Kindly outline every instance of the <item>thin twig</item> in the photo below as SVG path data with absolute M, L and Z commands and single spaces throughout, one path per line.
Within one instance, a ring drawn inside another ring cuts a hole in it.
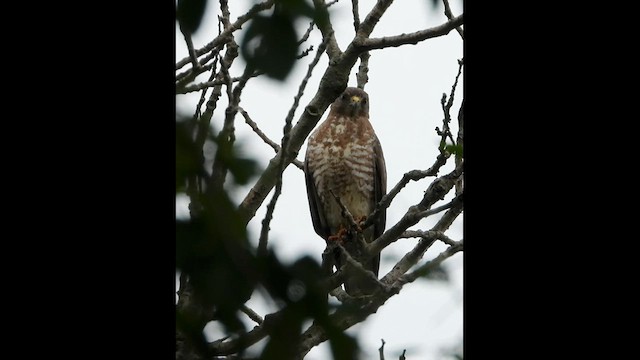
M 374 282 L 380 286 L 384 287 L 382 283 L 379 282 L 377 276 L 372 272 L 364 268 L 361 263 L 354 259 L 349 253 L 342 245 L 338 244 L 339 249 L 345 256 L 346 263 L 342 266 L 346 266 L 348 264 L 354 269 L 361 275 L 365 275 L 371 282 Z
M 395 197 L 410 181 L 417 181 L 429 176 L 437 176 L 439 170 L 446 162 L 447 158 L 444 154 L 439 154 L 436 159 L 435 163 L 427 170 L 413 170 L 405 173 L 400 181 L 379 201 L 374 210 L 367 218 L 362 228 L 365 229 L 374 224 L 380 213 L 388 208 Z
M 463 240 L 460 240 L 449 247 L 433 259 L 420 266 L 413 271 L 402 276 L 399 281 L 403 283 L 410 283 L 414 281 L 418 278 L 425 276 L 428 272 L 439 266 L 442 262 L 450 257 L 456 253 L 463 250 Z
M 230 41 L 231 40 L 230 35 L 235 31 L 241 28 L 242 25 L 254 17 L 258 13 L 272 7 L 275 1 L 276 0 L 268 0 L 255 5 L 246 13 L 238 17 L 236 21 L 228 26 L 228 27 L 213 40 L 202 48 L 195 50 L 196 56 L 200 56 Z M 190 58 L 186 57 L 176 63 L 176 70 L 178 70 L 190 62 Z
M 194 70 L 199 68 L 200 65 L 197 59 L 193 45 L 191 34 L 185 31 L 183 34 L 187 47 L 190 60 L 191 60 L 192 66 Z
M 416 216 L 418 216 L 421 218 L 425 218 L 432 215 L 443 211 L 448 209 L 452 207 L 452 206 L 456 200 L 455 198 L 448 203 L 438 207 L 422 211 L 417 213 Z
M 276 153 L 279 152 L 281 147 L 270 139 L 261 131 L 257 125 L 251 118 L 247 112 L 241 107 L 238 107 L 238 111 L 241 113 L 245 120 L 245 121 L 260 138 L 268 145 L 274 149 Z M 304 166 L 302 162 L 296 159 L 291 162 L 296 166 L 303 171 Z
M 224 79 L 209 79 L 208 81 L 200 83 L 182 87 L 181 89 L 176 88 L 176 94 L 185 94 L 191 92 L 199 91 L 205 89 L 218 85 L 222 85 L 226 83 Z M 259 76 L 265 73 L 261 71 L 254 71 L 250 76 L 251 78 Z M 239 81 L 243 79 L 243 77 L 234 77 L 230 79 L 234 83 Z
M 439 240 L 448 245 L 453 245 L 457 242 L 445 235 L 443 232 L 430 230 L 429 231 L 415 230 L 405 230 L 399 238 L 414 238 L 418 237 L 423 238 L 435 238 Z
M 359 7 L 358 0 L 352 0 L 352 5 L 353 21 L 354 29 L 356 33 L 358 32 L 360 24 L 359 11 Z
M 405 353 L 406 353 L 406 349 L 403 349 L 403 351 L 399 358 L 399 360 L 406 360 Z
M 461 174 L 463 165 L 459 166 L 450 173 L 438 178 L 433 181 L 425 192 L 423 199 L 417 205 L 410 207 L 401 219 L 395 225 L 388 229 L 380 236 L 372 242 L 367 245 L 367 249 L 368 253 L 374 255 L 378 253 L 387 246 L 398 239 L 400 235 L 410 227 L 418 223 L 422 218 L 418 214 L 423 211 L 428 209 L 436 202 L 445 196 L 454 185 L 456 180 Z M 462 203 L 462 197 L 455 197 L 452 203 L 451 209 Z
M 453 15 L 448 0 L 443 0 L 444 4 L 444 12 L 446 17 L 450 20 L 454 19 L 453 18 Z M 463 29 L 459 26 L 455 28 L 463 40 L 464 40 L 464 38 Z

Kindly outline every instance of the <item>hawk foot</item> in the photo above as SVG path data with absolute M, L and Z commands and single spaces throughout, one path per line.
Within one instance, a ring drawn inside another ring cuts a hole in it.
M 364 215 L 355 219 L 354 218 L 356 225 L 357 223 L 357 228 L 358 232 L 362 232 L 363 230 L 361 227 L 365 222 L 368 216 Z
M 333 241 L 343 244 L 345 235 L 347 234 L 347 229 L 342 226 L 341 226 L 338 231 L 335 235 L 331 235 L 326 239 L 329 241 Z

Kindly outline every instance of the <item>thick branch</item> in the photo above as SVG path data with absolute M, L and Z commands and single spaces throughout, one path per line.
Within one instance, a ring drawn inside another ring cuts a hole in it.
M 335 34 L 330 20 L 328 11 L 327 9 L 329 5 L 326 4 L 324 0 L 313 0 L 316 11 L 320 13 L 322 18 L 326 20 L 323 24 L 318 24 L 318 27 L 322 34 L 323 42 L 326 43 L 327 54 L 330 60 L 334 60 L 343 53 L 342 52 L 339 47 L 335 38 Z
M 452 30 L 463 23 L 463 15 L 461 15 L 441 25 L 431 28 L 407 34 L 378 38 L 364 39 L 360 45 L 361 51 L 386 48 L 389 47 L 396 47 L 409 44 L 416 44 L 427 39 L 442 36 L 447 34 Z

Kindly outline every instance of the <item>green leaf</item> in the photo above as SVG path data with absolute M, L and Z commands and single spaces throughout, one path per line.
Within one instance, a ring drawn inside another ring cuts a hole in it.
M 456 144 L 456 145 L 451 144 L 447 144 L 445 148 L 448 152 L 457 156 L 463 156 L 463 147 L 460 145 Z

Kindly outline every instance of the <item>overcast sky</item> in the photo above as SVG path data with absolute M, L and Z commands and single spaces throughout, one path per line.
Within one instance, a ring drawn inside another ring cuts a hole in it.
M 435 161 L 439 139 L 434 129 L 442 126 L 443 113 L 439 102 L 443 93 L 449 94 L 458 69 L 457 60 L 463 58 L 463 41 L 456 31 L 451 31 L 448 35 L 424 41 L 417 44 L 372 51 L 369 63 L 369 81 L 365 88 L 370 98 L 370 118 L 383 147 L 387 166 L 388 189 L 392 188 L 406 172 L 416 169 L 425 170 Z M 442 264 L 450 273 L 449 283 L 420 280 L 406 286 L 364 322 L 349 329 L 348 333 L 357 336 L 366 358 L 377 358 L 382 338 L 386 341 L 385 352 L 387 359 L 397 359 L 403 349 L 407 349 L 407 359 L 439 360 L 440 350 L 460 343 L 462 339 L 463 254 L 461 251 Z M 324 241 L 314 233 L 309 212 L 303 172 L 291 164 L 283 174 L 283 190 L 276 207 L 271 227 L 269 245 L 281 260 L 289 263 L 307 254 L 321 262 L 321 254 L 325 247 Z M 299 60 L 285 82 L 278 82 L 262 76 L 250 80 L 243 91 L 241 105 L 273 141 L 280 144 L 285 118 L 315 52 Z M 433 9 L 432 0 L 403 0 L 392 3 L 370 37 L 390 36 L 420 30 L 439 25 L 446 21 L 442 4 Z M 263 169 L 275 152 L 261 141 L 238 113 L 236 120 L 236 140 L 246 154 L 258 160 Z M 394 200 L 387 212 L 387 228 L 393 226 L 405 213 L 409 207 L 418 203 L 433 177 L 409 183 Z M 331 19 L 339 46 L 344 50 L 354 35 L 350 1 L 341 0 L 330 8 Z M 193 38 L 195 48 L 200 48 L 217 36 L 217 16 L 219 9 L 217 1 L 210 0 L 203 24 Z M 417 239 L 401 239 L 383 250 L 379 276 L 384 276 L 401 257 L 417 243 Z M 328 62 L 324 54 L 309 82 L 294 119 L 294 124 L 315 92 Z M 256 246 L 270 194 L 249 224 L 250 238 Z M 200 93 L 177 96 L 177 108 L 189 115 L 194 113 Z M 451 127 L 455 137 L 457 131 L 456 117 L 463 94 L 464 69 L 456 90 Z M 247 11 L 254 2 L 250 0 L 229 1 L 232 22 Z M 261 300 L 257 293 L 247 304 L 262 316 L 276 310 L 274 306 Z M 324 343 L 310 351 L 306 359 L 330 359 L 328 344 Z M 446 234 L 451 238 L 458 241 L 463 238 L 461 214 Z M 186 47 L 176 24 L 176 60 L 187 57 Z M 224 96 L 220 100 L 212 121 L 219 130 L 226 103 Z M 438 221 L 439 215 L 421 221 L 410 229 L 428 230 Z M 436 256 L 447 247 L 437 241 L 424 256 L 423 262 Z M 300 50 L 312 45 L 316 49 L 321 40 L 319 31 L 315 30 Z M 231 67 L 231 76 L 240 76 L 245 66 L 240 56 Z M 363 20 L 375 2 L 360 0 L 360 15 Z M 177 200 L 176 216 L 188 215 L 185 198 Z M 462 0 L 450 0 L 454 16 L 462 14 Z M 234 191 L 235 200 L 240 203 L 252 185 Z M 296 24 L 300 35 L 308 28 L 308 19 Z M 351 73 L 349 86 L 356 86 L 357 62 Z M 440 175 L 453 171 L 453 158 L 441 170 Z M 297 158 L 303 162 L 306 147 L 306 141 Z M 212 326 L 208 329 L 213 340 L 217 330 Z M 255 325 L 247 320 L 248 328 Z M 201 77 L 196 82 L 207 81 Z M 236 34 L 236 42 L 242 38 Z

